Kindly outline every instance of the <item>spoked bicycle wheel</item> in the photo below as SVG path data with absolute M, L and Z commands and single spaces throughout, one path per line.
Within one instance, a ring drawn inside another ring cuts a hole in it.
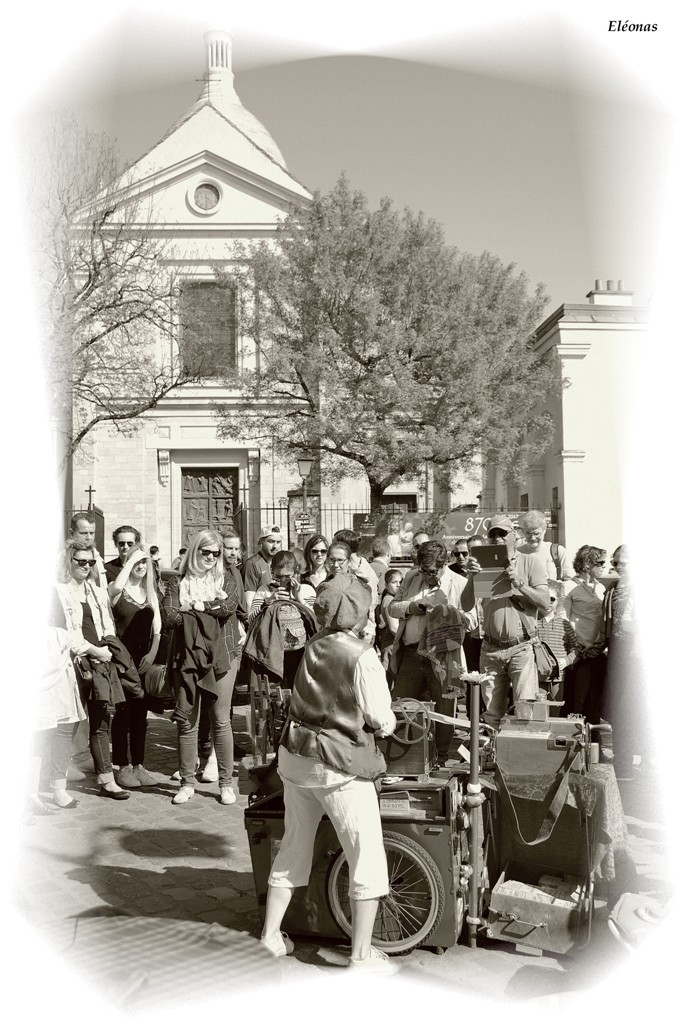
M 388 953 L 401 953 L 406 952 L 425 942 L 440 922 L 445 904 L 445 889 L 438 866 L 430 855 L 413 840 L 398 833 L 387 831 L 383 835 L 387 858 L 389 881 L 389 894 L 381 898 L 373 932 L 372 944 Z M 344 933 L 351 936 L 351 918 L 348 865 L 345 855 L 341 850 L 330 866 L 326 885 L 328 904 L 333 918 Z

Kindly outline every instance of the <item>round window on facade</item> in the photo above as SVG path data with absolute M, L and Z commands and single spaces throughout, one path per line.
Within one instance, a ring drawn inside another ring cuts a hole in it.
M 220 194 L 217 187 L 207 182 L 201 184 L 195 189 L 193 198 L 196 206 L 203 211 L 209 211 L 215 208 L 218 204 L 220 200 Z

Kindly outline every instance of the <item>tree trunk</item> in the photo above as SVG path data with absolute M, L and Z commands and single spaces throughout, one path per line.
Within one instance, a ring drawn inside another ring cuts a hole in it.
M 385 487 L 384 482 L 379 482 L 369 477 L 370 491 L 370 502 L 371 512 L 378 511 L 383 501 L 383 494 Z

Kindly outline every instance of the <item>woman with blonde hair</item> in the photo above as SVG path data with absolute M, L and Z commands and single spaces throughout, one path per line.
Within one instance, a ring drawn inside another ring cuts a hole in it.
M 230 709 L 238 661 L 239 641 L 235 614 L 238 604 L 238 590 L 232 574 L 226 571 L 223 562 L 223 540 L 216 531 L 204 530 L 192 537 L 180 564 L 178 577 L 170 580 L 163 599 L 162 618 L 171 631 L 169 660 L 176 703 L 172 717 L 178 727 L 178 751 L 181 786 L 172 803 L 184 804 L 193 796 L 198 746 L 198 726 L 201 704 L 208 706 L 212 737 L 217 761 L 221 804 L 233 804 L 236 798 L 232 786 L 234 750 L 230 716 Z
M 71 539 L 66 543 L 61 582 L 57 582 L 57 591 L 64 611 L 71 651 L 74 656 L 81 698 L 87 709 L 89 724 L 89 741 L 101 794 L 117 800 L 127 799 L 130 794 L 121 788 L 114 779 L 110 749 L 110 709 L 125 701 L 124 687 L 142 700 L 143 693 L 138 674 L 127 652 L 116 636 L 107 592 L 93 583 L 94 570 L 97 563 L 94 549 L 90 543 Z
M 123 567 L 108 589 L 117 635 L 129 653 L 144 683 L 144 676 L 155 661 L 161 637 L 161 616 L 154 563 L 149 550 L 139 543 L 128 551 Z M 111 726 L 112 744 L 112 760 L 118 768 L 116 778 L 119 785 L 127 789 L 156 785 L 157 781 L 144 767 L 145 744 L 147 728 L 147 701 L 126 693 L 126 702 L 117 706 Z

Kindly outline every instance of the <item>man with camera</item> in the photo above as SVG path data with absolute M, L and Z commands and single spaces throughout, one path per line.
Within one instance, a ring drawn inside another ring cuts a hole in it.
M 519 552 L 514 546 L 514 529 L 510 518 L 495 515 L 491 520 L 488 533 L 489 544 L 505 544 L 508 548 L 507 565 L 493 581 L 491 597 L 483 600 L 483 636 L 479 669 L 493 678 L 482 684 L 482 693 L 486 709 L 482 718 L 496 729 L 507 710 L 510 685 L 514 702 L 533 698 L 538 688 L 538 681 L 532 642 L 537 633 L 537 614 L 546 615 L 550 610 L 550 598 L 547 573 L 543 559 L 536 554 Z M 482 569 L 475 557 L 470 557 L 468 572 L 472 579 Z M 469 592 L 463 604 L 469 610 Z
M 447 678 L 464 668 L 461 646 L 467 624 L 463 608 L 463 595 L 467 589 L 472 590 L 472 582 L 467 578 L 456 574 L 447 567 L 447 549 L 440 541 L 425 541 L 417 550 L 417 565 L 408 571 L 394 600 L 389 604 L 388 614 L 400 620 L 392 649 L 390 665 L 395 675 L 393 699 L 404 697 L 433 700 L 437 712 L 453 716 L 453 702 L 442 695 L 447 687 Z M 436 752 L 439 763 L 443 764 L 448 757 L 453 728 L 442 722 L 435 725 Z M 470 594 L 471 608 L 475 599 Z

